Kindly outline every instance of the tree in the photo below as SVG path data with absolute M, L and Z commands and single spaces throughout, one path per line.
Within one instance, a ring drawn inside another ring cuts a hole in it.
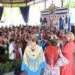
M 71 8 L 75 8 L 75 0 L 68 0 L 70 1 L 66 2 L 64 6 L 67 7 Z

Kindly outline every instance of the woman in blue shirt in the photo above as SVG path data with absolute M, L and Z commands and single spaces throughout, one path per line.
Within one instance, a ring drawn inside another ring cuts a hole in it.
M 42 47 L 36 44 L 36 42 L 37 38 L 35 34 L 32 34 L 31 37 L 31 41 L 32 41 L 26 48 L 24 54 L 22 63 L 21 70 L 25 72 L 25 75 L 41 75 L 42 74 L 43 75 L 44 68 L 46 67 L 46 63 L 43 51 Z

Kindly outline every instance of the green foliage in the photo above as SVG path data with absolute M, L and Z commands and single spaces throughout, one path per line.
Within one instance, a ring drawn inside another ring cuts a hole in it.
M 64 6 L 67 7 L 71 8 L 75 8 L 75 1 L 69 1 L 67 2 L 66 2 Z
M 4 61 L 0 62 L 0 75 L 11 72 L 11 71 L 16 70 L 19 68 L 20 68 L 21 64 L 21 60 L 19 59 L 18 59 L 11 61 L 8 59 L 8 54 L 9 56 L 8 51 L 8 45 L 4 45 L 3 47 L 5 48 L 5 54 L 3 56 L 3 60 Z
M 13 71 L 12 66 L 13 62 L 8 61 L 5 63 L 0 63 L 0 75 Z
M 3 60 L 4 61 L 0 62 L 0 75 L 13 71 L 12 65 L 15 63 L 13 61 L 9 61 L 8 58 L 8 54 L 9 56 L 8 51 L 8 45 L 4 45 L 3 47 L 5 48 L 5 54 L 3 56 Z

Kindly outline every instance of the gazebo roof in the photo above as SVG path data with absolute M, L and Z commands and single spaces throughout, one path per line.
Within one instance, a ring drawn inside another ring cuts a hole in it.
M 5 5 L 5 3 L 9 4 L 13 3 L 11 4 L 20 3 L 27 3 L 31 1 L 35 1 L 33 0 L 0 0 L 0 3 L 4 3 Z
M 45 1 L 43 0 L 0 0 L 0 4 L 2 4 L 4 6 L 12 6 L 10 5 L 15 6 L 26 6 L 27 4 L 27 6 L 31 5 Z

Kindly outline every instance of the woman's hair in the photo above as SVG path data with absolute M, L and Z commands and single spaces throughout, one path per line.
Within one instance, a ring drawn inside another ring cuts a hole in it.
M 58 44 L 57 40 L 59 38 L 55 35 L 52 35 L 50 38 L 50 44 L 54 46 L 57 46 L 57 42 Z
M 11 39 L 8 41 L 13 42 L 14 42 L 14 39 Z
M 36 34 L 31 34 L 30 38 L 32 42 L 36 42 L 37 41 L 37 37 Z
M 74 41 L 75 39 L 74 34 L 72 32 L 68 32 L 67 31 L 66 36 L 70 38 L 70 41 Z
M 57 41 L 55 40 L 50 40 L 50 44 L 54 46 L 57 46 Z

